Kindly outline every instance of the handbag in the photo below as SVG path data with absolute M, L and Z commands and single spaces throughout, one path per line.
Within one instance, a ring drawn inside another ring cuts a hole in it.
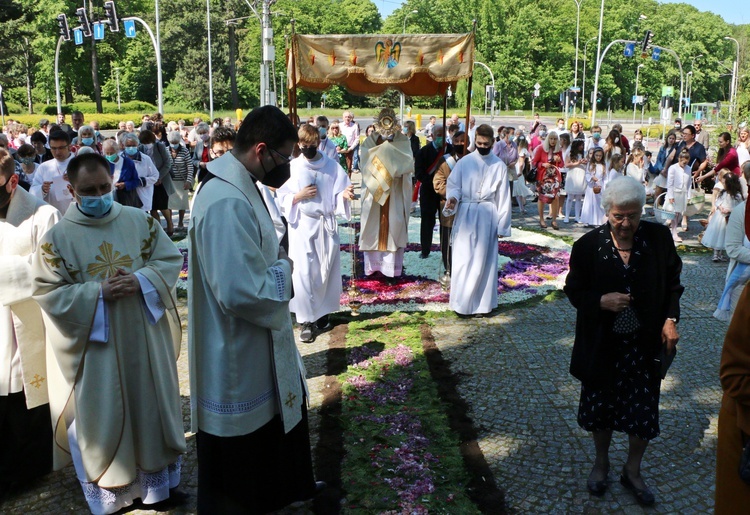
M 641 326 L 635 311 L 631 306 L 628 307 L 616 315 L 613 325 L 613 332 L 622 335 L 629 335 L 638 331 Z
M 602 190 L 601 186 L 597 185 L 593 187 L 592 190 L 594 194 L 600 194 Z
M 526 181 L 530 183 L 535 183 L 537 178 L 537 168 L 530 165 L 528 158 L 525 158 L 525 162 L 523 171 L 523 175 Z
M 662 345 L 659 355 L 654 359 L 655 364 L 657 368 L 657 371 L 662 379 L 664 379 L 676 355 L 677 350 L 678 349 L 674 348 L 672 353 L 667 354 L 666 346 Z

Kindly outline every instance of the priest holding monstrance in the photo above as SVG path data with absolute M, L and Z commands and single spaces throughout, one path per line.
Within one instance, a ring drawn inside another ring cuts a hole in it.
M 414 169 L 414 161 L 409 140 L 402 132 L 392 108 L 385 108 L 379 114 L 374 124 L 376 130 L 363 142 L 360 156 L 362 179 L 362 203 L 360 249 L 364 254 L 365 275 L 370 275 L 378 271 L 388 277 L 397 277 L 402 274 L 404 254 L 408 241 L 408 222 L 411 203 L 412 183 L 411 179 Z

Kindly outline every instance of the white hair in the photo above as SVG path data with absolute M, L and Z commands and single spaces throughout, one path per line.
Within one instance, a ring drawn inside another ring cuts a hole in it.
M 140 142 L 138 136 L 133 133 L 125 132 L 127 133 L 123 133 L 120 137 L 119 142 L 121 146 L 125 147 L 128 141 L 133 141 L 137 144 L 136 145 L 140 144 Z
M 168 140 L 170 144 L 176 144 L 181 142 L 182 138 L 180 132 L 175 130 L 175 131 L 170 132 L 167 137 Z
M 78 130 L 79 137 L 82 132 L 92 133 L 90 134 L 95 137 L 95 131 L 92 126 L 88 125 L 82 125 Z
M 89 146 L 82 146 L 77 150 L 76 155 L 76 156 L 90 153 L 95 153 L 94 149 Z
M 644 186 L 635 178 L 628 176 L 620 176 L 608 182 L 604 190 L 601 203 L 604 210 L 607 214 L 614 207 L 633 206 L 637 205 L 639 210 L 642 209 L 646 201 L 646 194 Z

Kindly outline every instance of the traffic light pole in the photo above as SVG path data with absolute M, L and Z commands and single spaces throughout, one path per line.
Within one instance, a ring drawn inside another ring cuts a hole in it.
M 617 39 L 609 43 L 602 53 L 599 59 L 597 60 L 594 85 L 593 96 L 594 101 L 592 107 L 592 116 L 591 125 L 596 125 L 597 103 L 598 83 L 600 72 L 601 65 L 607 52 L 614 44 L 618 43 L 622 43 L 626 44 L 633 43 L 637 44 L 636 41 L 629 40 L 625 40 Z
M 61 45 L 64 40 L 63 36 L 59 36 L 55 54 L 55 83 L 56 93 L 57 111 L 57 115 L 62 114 L 61 99 L 60 83 L 59 64 L 59 56 Z
M 144 29 L 146 30 L 150 37 L 155 50 L 157 69 L 157 82 L 158 104 L 158 112 L 163 113 L 163 93 L 162 70 L 161 56 L 160 47 L 149 25 L 143 20 L 137 17 L 126 17 L 121 19 L 124 21 L 131 20 L 136 21 L 143 25 Z M 59 42 L 58 47 L 59 49 Z

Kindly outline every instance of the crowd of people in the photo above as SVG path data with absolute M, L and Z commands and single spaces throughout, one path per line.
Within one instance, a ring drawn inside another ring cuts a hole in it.
M 300 327 L 300 341 L 309 343 L 331 326 L 329 315 L 339 310 L 342 291 L 338 219 L 350 220 L 353 200 L 361 200 L 360 250 L 364 253 L 364 274 L 387 281 L 402 275 L 410 217 L 419 203 L 421 258 L 429 258 L 438 221 L 444 287 L 450 290 L 450 306 L 460 317 L 487 316 L 498 306 L 498 238 L 510 236 L 514 199 L 521 214 L 536 201 L 540 228 L 574 222 L 594 228 L 574 244 L 565 291 L 578 314 L 571 372 L 582 383 L 578 425 L 592 433 L 596 455 L 586 486 L 594 496 L 606 492 L 612 431 L 629 434 L 629 452 L 620 480 L 642 505 L 656 502 L 640 473 L 641 461 L 649 441 L 658 436 L 658 392 L 663 373 L 652 365 L 670 360 L 678 340 L 681 260 L 674 249 L 690 202 L 701 189 L 714 196 L 702 243 L 714 250 L 714 261 L 731 260 L 716 318 L 730 319 L 750 278 L 750 247 L 745 201 L 750 170 L 750 134 L 742 126 L 736 147 L 729 132 L 719 133 L 717 159 L 708 158 L 708 136 L 700 122 L 670 130 L 654 160 L 637 130 L 630 141 L 616 123 L 606 135 L 594 124 L 587 136 L 577 120 L 548 130 L 536 114 L 532 127 L 493 127 L 453 115 L 443 127 L 433 116 L 424 130 L 424 146 L 412 121 L 400 125 L 392 109 L 383 109 L 363 133 L 349 110 L 337 121 L 321 115 L 303 122 L 270 106 L 255 109 L 236 125 L 229 119 L 165 122 L 160 114 L 143 117 L 139 128 L 127 120 L 110 139 L 76 111 L 68 126 L 63 115 L 33 131 L 12 122 L 0 139 L 0 269 L 8 279 L 0 296 L 0 437 L 15 444 L 0 459 L 0 488 L 72 462 L 92 513 L 114 513 L 139 499 L 147 505 L 178 499 L 181 461 L 185 448 L 176 365 L 182 335 L 172 293 L 184 259 L 168 237 L 185 233 L 189 247 L 188 316 L 192 428 L 197 436 L 199 512 L 263 513 L 312 496 L 326 486 L 313 477 L 307 421 L 305 370 L 293 336 L 292 313 Z M 647 195 L 653 195 L 653 209 L 667 212 L 668 227 L 645 220 Z M 360 196 L 356 196 L 351 177 L 361 173 Z

